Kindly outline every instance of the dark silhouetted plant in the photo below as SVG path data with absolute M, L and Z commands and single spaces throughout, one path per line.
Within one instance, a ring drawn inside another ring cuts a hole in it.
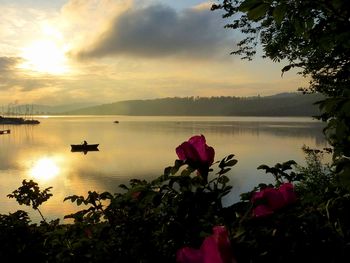
M 21 205 L 32 206 L 33 209 L 38 211 L 44 223 L 45 222 L 46 224 L 46 220 L 40 210 L 39 207 L 42 203 L 47 201 L 52 195 L 53 194 L 49 193 L 52 188 L 53 187 L 49 187 L 41 191 L 37 183 L 32 180 L 28 182 L 25 180 L 22 181 L 22 186 L 7 196 L 10 198 L 15 198 L 17 202 Z

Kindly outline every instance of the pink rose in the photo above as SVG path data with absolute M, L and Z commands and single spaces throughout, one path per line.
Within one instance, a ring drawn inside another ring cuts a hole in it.
M 284 207 L 297 201 L 297 197 L 294 191 L 294 186 L 290 183 L 283 183 L 278 189 L 269 187 L 262 190 L 258 192 L 254 193 L 251 201 L 255 207 L 253 208 L 253 212 L 254 216 L 259 217 L 266 216 L 272 214 L 274 211 Z
M 262 217 L 267 216 L 273 214 L 273 210 L 267 206 L 265 205 L 260 205 L 256 206 L 253 210 L 253 215 L 256 217 Z
M 264 188 L 264 198 L 266 199 L 268 207 L 272 209 L 272 210 L 276 210 L 281 208 L 285 206 L 285 201 L 283 196 L 279 189 L 270 188 L 266 188 L 265 190 Z
M 280 191 L 283 196 L 286 203 L 286 204 L 290 204 L 296 202 L 297 198 L 297 197 L 294 191 L 294 187 L 293 184 L 289 183 L 283 183 L 279 188 Z
M 177 251 L 176 255 L 176 259 L 178 263 L 203 263 L 203 259 L 202 252 L 200 249 L 196 249 L 188 247 L 184 247 Z
M 178 263 L 213 263 L 211 262 L 220 263 L 234 263 L 235 261 L 232 255 L 231 246 L 227 230 L 224 226 L 214 226 L 213 229 L 213 234 L 205 239 L 201 245 L 200 249 L 195 249 L 187 247 L 182 248 L 178 250 L 176 255 Z
M 205 137 L 202 135 L 192 136 L 187 142 L 183 143 L 176 148 L 176 152 L 180 160 L 186 161 L 188 164 L 194 168 L 209 168 L 213 164 L 215 152 L 213 148 L 207 145 Z

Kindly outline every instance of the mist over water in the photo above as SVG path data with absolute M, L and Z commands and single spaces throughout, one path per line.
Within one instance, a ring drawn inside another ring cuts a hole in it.
M 61 218 L 65 215 L 78 210 L 76 206 L 62 200 L 68 195 L 86 195 L 89 190 L 117 192 L 119 184 L 126 183 L 133 178 L 151 180 L 161 175 L 165 167 L 172 165 L 176 158 L 175 148 L 190 137 L 197 134 L 202 134 L 207 138 L 207 144 L 215 148 L 215 161 L 220 160 L 229 154 L 233 153 L 238 162 L 228 174 L 233 190 L 223 201 L 224 206 L 239 200 L 239 194 L 252 189 L 259 182 L 270 182 L 273 178 L 256 169 L 261 164 L 272 165 L 292 159 L 301 164 L 305 163 L 302 149 L 303 144 L 312 148 L 322 148 L 327 146 L 322 132 L 323 124 L 310 118 L 244 117 L 141 117 L 119 116 L 57 116 L 51 117 L 37 116 L 41 123 L 35 126 L 17 125 L 3 125 L 2 129 L 11 129 L 11 134 L 0 135 L 0 194 L 1 202 L 0 213 L 14 212 L 18 209 L 29 211 L 32 219 L 39 220 L 39 216 L 28 207 L 16 205 L 16 201 L 5 196 L 21 185 L 22 179 L 32 179 L 37 182 L 41 188 L 52 186 L 53 197 L 42 206 L 42 212 L 49 219 Z M 70 145 L 82 143 L 85 139 L 90 144 L 99 143 L 99 151 L 84 153 L 70 151 Z

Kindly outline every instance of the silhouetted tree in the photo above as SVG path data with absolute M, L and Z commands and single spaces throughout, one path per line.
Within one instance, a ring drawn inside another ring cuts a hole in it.
M 224 11 L 223 17 L 233 19 L 225 27 L 239 30 L 242 34 L 242 38 L 237 45 L 237 49 L 231 53 L 241 55 L 243 59 L 251 60 L 256 53 L 256 48 L 259 42 L 263 48 L 264 56 L 276 62 L 284 60 L 288 61 L 288 65 L 282 68 L 282 74 L 294 67 L 299 69 L 302 75 L 310 77 L 310 85 L 302 90 L 306 92 L 317 92 L 326 95 L 326 99 L 318 103 L 323 113 L 318 117 L 327 123 L 325 133 L 334 150 L 334 163 L 341 178 L 350 188 L 350 56 L 350 18 L 346 0 L 230 0 L 225 0 L 212 6 L 212 10 L 220 9 Z

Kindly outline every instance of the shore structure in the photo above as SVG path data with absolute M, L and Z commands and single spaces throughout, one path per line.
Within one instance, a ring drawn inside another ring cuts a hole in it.
M 37 124 L 41 123 L 37 120 L 31 119 L 27 119 L 20 117 L 6 117 L 0 116 L 0 124 Z

